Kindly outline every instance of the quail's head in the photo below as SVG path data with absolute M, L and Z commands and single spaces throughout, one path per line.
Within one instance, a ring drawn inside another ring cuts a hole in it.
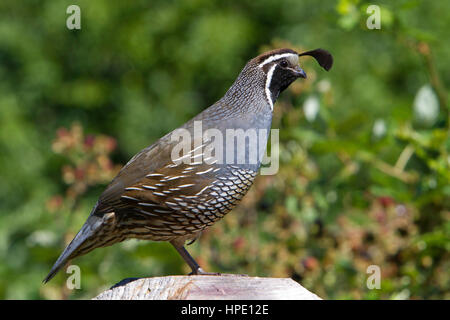
M 271 97 L 271 101 L 275 101 L 281 92 L 287 88 L 292 82 L 299 78 L 306 78 L 307 76 L 305 72 L 299 65 L 299 57 L 307 55 L 314 57 L 323 68 L 328 71 L 331 67 L 333 63 L 333 59 L 330 53 L 322 49 L 316 49 L 302 53 L 298 53 L 291 49 L 283 48 L 285 49 L 278 49 L 264 53 L 250 62 L 260 68 L 265 73 L 265 88 L 267 96 Z

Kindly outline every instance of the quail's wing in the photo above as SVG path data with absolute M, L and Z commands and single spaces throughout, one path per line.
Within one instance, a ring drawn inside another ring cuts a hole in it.
M 200 144 L 201 148 L 188 147 L 182 150 L 191 150 L 180 156 L 171 154 L 177 142 L 172 141 L 169 133 L 153 145 L 143 150 L 137 154 L 126 164 L 101 195 L 95 211 L 96 215 L 127 207 L 139 203 L 145 203 L 149 205 L 168 206 L 164 203 L 174 196 L 188 196 L 193 197 L 213 181 L 213 175 L 207 175 L 217 168 L 211 168 L 215 164 L 203 161 L 202 153 L 204 145 Z M 198 141 L 193 140 L 192 146 L 197 146 Z

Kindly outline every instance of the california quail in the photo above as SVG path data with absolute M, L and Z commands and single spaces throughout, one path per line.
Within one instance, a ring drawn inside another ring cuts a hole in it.
M 312 55 L 324 69 L 329 70 L 333 61 L 332 57 L 326 50 L 318 49 L 299 54 L 291 49 L 277 49 L 260 55 L 248 62 L 233 84 L 221 99 L 176 130 L 171 132 L 137 154 L 126 164 L 101 195 L 84 225 L 57 260 L 44 281 L 49 281 L 68 260 L 87 253 L 96 248 L 110 245 L 131 238 L 170 242 L 189 265 L 193 274 L 206 274 L 184 248 L 185 241 L 196 239 L 201 232 L 221 218 L 237 204 L 250 188 L 261 164 L 261 156 L 265 150 L 272 119 L 273 105 L 280 93 L 298 78 L 306 78 L 306 73 L 298 66 L 298 56 Z M 219 136 L 226 136 L 229 130 L 245 132 L 252 130 L 263 132 L 262 139 L 257 141 L 258 149 L 249 139 L 238 141 L 220 141 Z M 249 161 L 256 147 L 257 160 Z M 208 142 L 215 142 L 214 156 Z M 183 133 L 189 137 L 182 144 Z M 224 147 L 225 152 L 219 153 L 220 146 Z

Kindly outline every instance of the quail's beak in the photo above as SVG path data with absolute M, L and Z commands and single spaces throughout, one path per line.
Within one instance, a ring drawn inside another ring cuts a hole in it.
M 306 79 L 307 77 L 306 73 L 305 72 L 301 67 L 297 65 L 294 69 L 295 74 L 300 78 L 302 78 Z

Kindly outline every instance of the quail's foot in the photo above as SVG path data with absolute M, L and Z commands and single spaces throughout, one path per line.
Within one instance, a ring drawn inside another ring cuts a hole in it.
M 240 277 L 245 276 L 243 277 L 248 277 L 248 275 L 246 274 L 233 274 L 214 272 L 207 272 L 202 269 L 203 268 L 199 268 L 195 271 L 192 271 L 189 275 L 203 275 L 222 276 L 231 276 Z

